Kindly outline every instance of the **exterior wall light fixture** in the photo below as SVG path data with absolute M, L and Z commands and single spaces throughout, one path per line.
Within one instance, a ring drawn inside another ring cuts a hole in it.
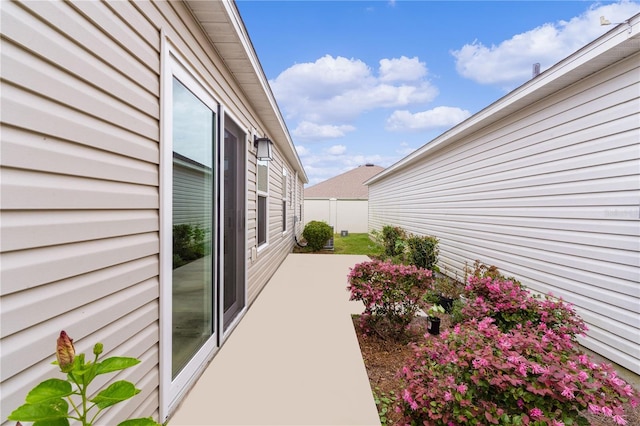
M 254 137 L 254 146 L 257 149 L 256 154 L 257 159 L 264 161 L 269 161 L 273 160 L 272 147 L 273 143 L 270 139 L 265 137 L 261 138 Z

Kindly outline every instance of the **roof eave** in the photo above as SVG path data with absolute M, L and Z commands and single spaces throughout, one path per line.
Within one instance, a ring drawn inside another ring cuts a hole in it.
M 264 124 L 267 134 L 282 150 L 288 160 L 297 170 L 301 179 L 304 183 L 308 183 L 308 177 L 296 150 L 291 137 L 249 36 L 234 0 L 214 0 L 210 1 L 194 0 L 184 0 L 214 47 L 241 88 L 253 109 Z

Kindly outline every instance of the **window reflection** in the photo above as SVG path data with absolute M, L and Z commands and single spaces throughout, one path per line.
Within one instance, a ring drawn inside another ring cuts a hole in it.
M 213 285 L 213 200 L 214 196 L 213 159 L 215 113 L 174 77 L 173 84 L 173 236 L 173 265 L 172 288 L 173 292 L 172 373 L 174 378 L 213 333 L 214 304 Z

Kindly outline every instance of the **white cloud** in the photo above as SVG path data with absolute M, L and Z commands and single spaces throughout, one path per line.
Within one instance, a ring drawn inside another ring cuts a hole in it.
M 347 149 L 347 147 L 343 145 L 333 145 L 335 146 L 331 146 L 327 151 L 330 155 L 341 155 L 345 153 Z
M 309 150 L 305 147 L 301 145 L 296 145 L 295 147 L 297 152 L 300 157 L 302 157 L 308 154 L 309 154 Z
M 604 15 L 612 22 L 622 22 L 640 11 L 640 3 L 625 1 L 618 3 L 592 7 L 579 16 L 567 21 L 548 23 L 504 41 L 498 45 L 486 46 L 477 40 L 451 53 L 456 59 L 456 69 L 460 75 L 482 84 L 493 84 L 500 85 L 509 90 L 531 78 L 533 63 L 540 63 L 543 71 L 612 28 L 600 26 L 600 16 Z
M 418 103 L 428 103 L 438 95 L 437 89 L 426 80 L 426 67 L 416 59 L 381 60 L 382 75 L 376 77 L 367 65 L 360 60 L 326 55 L 312 63 L 296 64 L 284 71 L 275 79 L 270 81 L 272 89 L 288 120 L 299 120 L 317 124 L 336 123 L 350 123 L 364 112 L 380 108 L 396 108 Z M 394 84 L 397 80 L 404 83 Z
M 380 65 L 379 69 L 380 81 L 386 82 L 401 81 L 417 81 L 423 78 L 427 75 L 428 71 L 425 63 L 419 61 L 418 57 L 410 58 L 403 56 L 401 58 L 387 59 L 380 60 Z
M 467 118 L 471 115 L 469 111 L 453 107 L 440 106 L 427 111 L 412 113 L 406 110 L 395 111 L 387 120 L 385 129 L 392 131 L 420 131 L 441 128 L 449 128 L 459 123 Z
M 406 156 L 410 154 L 416 150 L 416 148 L 410 147 L 408 143 L 404 142 L 400 143 L 400 148 L 395 151 L 402 156 Z
M 386 167 L 396 162 L 405 155 L 399 154 L 395 156 L 367 155 L 356 154 L 354 155 L 346 154 L 346 148 L 344 153 L 340 154 L 331 154 L 333 147 L 320 153 L 313 153 L 310 149 L 304 159 L 304 167 L 309 180 L 308 186 L 314 185 L 327 179 L 348 171 L 368 163 Z M 336 148 L 336 152 L 340 152 L 341 148 Z
M 349 125 L 332 125 L 328 124 L 322 125 L 316 124 L 308 121 L 304 121 L 298 124 L 292 135 L 299 139 L 308 140 L 320 140 L 333 139 L 343 137 L 349 132 L 354 131 L 356 127 Z

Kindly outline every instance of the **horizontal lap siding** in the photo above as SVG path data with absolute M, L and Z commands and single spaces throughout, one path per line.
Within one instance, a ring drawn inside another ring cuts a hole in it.
M 507 275 L 513 275 L 534 290 L 560 296 L 576 305 L 579 313 L 591 327 L 584 345 L 640 374 L 640 232 L 639 215 L 640 181 L 639 62 L 638 54 L 462 140 L 431 153 L 419 162 L 396 172 L 370 186 L 370 228 L 379 230 L 386 224 L 398 225 L 413 233 L 434 235 L 440 239 L 440 269 L 462 278 L 464 268 L 476 259 L 497 266 Z
M 286 234 L 282 232 L 282 213 L 283 181 L 282 172 L 285 161 L 279 150 L 274 149 L 274 158 L 270 163 L 268 169 L 269 176 L 268 201 L 268 213 L 267 246 L 259 250 L 255 263 L 248 258 L 249 271 L 248 284 L 248 303 L 251 304 L 256 298 L 287 256 L 291 252 L 294 242 L 291 226 L 295 213 L 288 203 L 287 208 L 287 220 L 288 226 Z M 255 183 L 250 182 L 255 179 L 255 172 L 250 172 L 256 169 L 255 156 L 250 154 L 250 168 L 249 201 L 248 234 L 249 248 L 256 247 L 257 225 L 255 210 L 251 211 L 251 206 L 257 206 L 257 194 L 255 190 Z M 290 178 L 292 167 L 287 164 L 287 168 Z M 289 179 L 290 185 L 293 179 Z
M 107 4 L 99 2 L 2 2 L 2 67 L 1 234 L 0 319 L 2 361 L 0 390 L 3 418 L 24 401 L 27 392 L 41 380 L 56 374 L 52 364 L 57 333 L 64 329 L 75 339 L 77 351 L 90 354 L 95 341 L 103 342 L 106 354 L 141 358 L 141 364 L 116 376 L 131 381 L 142 389 L 134 404 L 120 404 L 100 419 L 110 424 L 133 414 L 158 417 L 158 323 L 159 307 L 158 256 L 159 68 L 159 31 L 130 3 Z M 95 382 L 99 387 L 116 375 L 106 375 Z
M 174 225 L 181 224 L 187 224 L 197 226 L 204 230 L 210 235 L 211 227 L 206 212 L 211 211 L 212 207 L 207 197 L 207 191 L 212 191 L 212 175 L 210 170 L 198 170 L 198 168 L 187 166 L 174 160 L 173 209 L 173 220 Z
M 100 419 L 107 425 L 129 416 L 159 416 L 159 232 L 160 49 L 162 32 L 244 131 L 265 134 L 265 126 L 250 106 L 250 102 L 183 2 L 3 2 L 1 10 L 2 111 L 0 261 L 2 265 L 0 295 L 0 324 L 3 361 L 0 373 L 1 413 L 9 413 L 22 403 L 28 390 L 55 371 L 50 364 L 57 335 L 64 328 L 76 341 L 78 351 L 90 352 L 92 343 L 100 340 L 111 354 L 141 357 L 143 363 L 118 375 L 144 389 L 133 404 L 119 404 Z M 248 222 L 249 302 L 253 301 L 291 249 L 292 237 L 281 232 L 281 170 L 285 161 L 277 148 L 271 172 L 269 245 L 253 264 L 250 260 L 256 237 L 255 155 L 249 150 L 247 218 Z

